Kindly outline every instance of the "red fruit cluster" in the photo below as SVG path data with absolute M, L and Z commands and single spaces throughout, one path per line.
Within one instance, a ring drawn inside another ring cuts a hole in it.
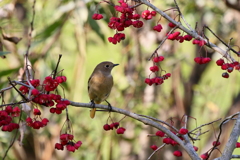
M 194 61 L 199 64 L 205 64 L 211 61 L 211 58 L 207 57 L 198 57 L 194 58 Z
M 181 157 L 182 156 L 182 152 L 178 150 L 176 151 L 175 152 L 174 150 L 173 155 L 177 157 Z
M 124 31 L 124 29 L 131 26 L 131 25 L 136 28 L 140 28 L 143 26 L 143 22 L 139 20 L 140 16 L 139 14 L 134 14 L 134 8 L 131 8 L 133 7 L 129 5 L 123 0 L 119 0 L 119 5 L 115 5 L 114 8 L 116 11 L 120 13 L 120 16 L 118 17 L 111 17 L 109 23 L 108 22 L 108 27 L 114 30 L 119 31 Z M 121 33 L 123 35 L 119 36 L 120 35 L 116 36 L 118 33 L 116 33 L 113 37 L 109 37 L 108 39 L 110 43 L 116 44 L 120 42 L 120 41 L 125 39 L 125 34 L 123 33 Z
M 168 32 L 167 37 L 167 39 L 172 40 L 176 40 L 180 42 L 181 43 L 183 43 L 185 41 L 191 41 L 192 40 L 192 36 L 190 35 L 180 36 L 180 32 L 174 32 L 170 34 Z
M 20 114 L 20 109 L 18 107 L 12 108 L 12 106 L 8 106 L 4 109 L 6 110 L 1 110 L 0 113 L 0 127 L 2 127 L 1 131 L 6 131 L 10 132 L 14 130 L 14 129 L 18 129 L 19 128 L 19 124 L 15 123 L 13 123 L 13 119 L 14 117 L 18 117 Z
M 152 73 L 155 73 L 156 77 L 152 78 L 147 78 L 145 79 L 145 83 L 151 86 L 152 84 L 161 85 L 164 81 L 165 80 L 169 78 L 170 76 L 171 78 L 171 74 L 169 73 L 168 73 L 164 75 L 159 77 L 157 74 L 157 73 L 160 69 L 162 72 L 162 69 L 158 67 L 158 64 L 156 63 L 162 62 L 164 60 L 164 56 L 157 56 L 159 55 L 156 56 L 152 58 L 153 64 L 154 65 L 149 68 Z
M 109 126 L 109 124 L 105 124 L 103 127 L 103 128 L 105 131 L 112 130 L 115 128 L 116 130 L 117 128 L 116 133 L 119 134 L 124 134 L 124 133 L 126 129 L 122 127 L 119 127 L 119 122 L 115 122 L 111 123 Z
M 149 85 L 150 87 L 152 84 L 159 85 L 160 85 L 165 82 L 163 81 L 167 79 L 172 76 L 170 75 L 172 74 L 168 73 L 160 77 L 148 78 L 145 79 L 145 83 Z
M 95 13 L 92 15 L 92 19 L 97 20 L 99 20 L 103 18 L 103 15 L 101 14 Z
M 148 20 L 152 19 L 153 16 L 156 16 L 156 11 L 151 11 L 151 12 L 148 10 L 144 10 L 141 15 L 143 19 Z
M 153 30 L 154 30 L 158 32 L 162 32 L 161 31 L 163 28 L 161 24 L 159 24 L 155 26 L 154 25 Z
M 47 76 L 43 82 L 44 89 L 49 92 L 52 91 L 53 91 L 57 88 L 60 83 L 66 82 L 66 78 L 65 76 L 61 76 L 57 77 L 54 79 L 50 76 L 48 76 L 48 78 Z
M 31 85 L 35 88 L 39 86 L 40 84 L 40 80 L 38 79 L 32 79 L 34 80 L 30 80 Z M 29 88 L 25 86 L 22 86 L 18 89 L 24 94 L 25 94 L 29 92 Z M 26 82 L 27 85 L 30 85 L 28 84 L 30 83 Z
M 34 129 L 39 129 L 45 127 L 49 121 L 47 118 L 45 118 L 37 120 L 37 118 L 33 118 L 33 120 L 31 117 L 27 117 L 26 122 L 28 126 L 33 128 Z
M 75 152 L 75 150 L 79 150 L 78 149 L 82 144 L 82 142 L 81 141 L 77 141 L 76 143 L 73 142 L 74 136 L 71 134 L 61 134 L 60 137 L 60 143 L 56 143 L 55 145 L 55 149 L 59 150 L 63 150 L 65 145 L 66 147 L 66 149 L 71 152 Z
M 171 144 L 173 146 L 178 145 L 178 143 L 176 141 L 169 137 L 165 137 L 167 138 L 163 138 L 162 142 L 166 144 Z
M 202 40 L 195 39 L 191 42 L 194 44 L 196 44 L 201 47 L 205 45 L 206 43 L 206 41 Z
M 216 63 L 219 67 L 220 65 L 222 70 L 226 70 L 228 72 L 224 72 L 222 75 L 223 78 L 229 78 L 229 73 L 231 73 L 234 69 L 239 71 L 240 69 L 240 63 L 236 61 L 231 63 L 225 63 L 223 59 L 221 58 L 222 59 L 218 59 L 216 62 Z
M 111 123 L 109 126 L 109 124 L 105 124 L 103 127 L 103 128 L 105 131 L 112 130 L 115 128 L 116 130 L 118 128 L 119 124 L 119 122 L 115 122 Z
M 120 42 L 120 41 L 125 39 L 125 34 L 121 33 L 116 33 L 113 37 L 109 37 L 108 40 L 110 42 L 114 44 L 116 44 Z

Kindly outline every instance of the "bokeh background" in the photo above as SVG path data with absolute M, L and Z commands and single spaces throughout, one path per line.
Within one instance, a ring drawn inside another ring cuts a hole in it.
M 222 56 L 207 48 L 200 49 L 189 42 L 182 43 L 167 41 L 161 48 L 158 53 L 165 56 L 165 60 L 161 63 L 161 67 L 167 72 L 171 73 L 172 77 L 164 82 L 161 86 L 147 86 L 143 81 L 151 73 L 149 67 L 153 64 L 148 59 L 169 30 L 168 22 L 162 18 L 159 23 L 164 27 L 161 33 L 157 33 L 152 30 L 161 16 L 158 15 L 150 21 L 144 21 L 144 25 L 141 29 L 127 28 L 124 32 L 127 38 L 119 44 L 115 45 L 108 43 L 107 38 L 115 33 L 107 27 L 107 23 L 110 17 L 115 14 L 112 7 L 105 3 L 98 5 L 99 13 L 104 14 L 104 19 L 100 21 L 95 21 L 91 19 L 92 14 L 96 12 L 96 6 L 99 1 L 67 0 L 36 0 L 34 28 L 29 58 L 35 71 L 35 77 L 42 80 L 52 72 L 56 65 L 59 54 L 63 55 L 58 69 L 63 69 L 63 75 L 67 76 L 67 83 L 63 85 L 66 98 L 73 101 L 88 103 L 87 81 L 95 66 L 102 61 L 110 61 L 121 64 L 112 71 L 115 83 L 108 100 L 114 106 L 134 112 L 155 117 L 168 122 L 172 119 L 176 128 L 182 126 L 181 119 L 184 114 L 189 116 L 188 126 L 190 130 L 199 125 L 213 121 L 219 118 L 223 118 L 240 110 L 240 77 L 237 71 L 232 72 L 227 80 L 221 77 L 223 72 L 214 62 Z M 145 160 L 152 152 L 150 146 L 154 144 L 161 146 L 161 139 L 154 137 L 148 137 L 149 134 L 155 134 L 156 130 L 132 119 L 127 117 L 119 123 L 127 129 L 124 135 L 117 135 L 115 130 L 106 132 L 101 128 L 107 121 L 108 113 L 98 113 L 94 119 L 89 118 L 89 110 L 70 106 L 69 112 L 73 127 L 75 139 L 83 142 L 82 146 L 74 153 L 54 150 L 54 145 L 58 141 L 61 128 L 66 118 L 65 113 L 60 116 L 50 114 L 48 108 L 42 108 L 44 117 L 49 118 L 51 122 L 44 129 L 34 130 L 28 128 L 23 141 L 24 145 L 20 147 L 16 141 L 8 154 L 7 159 L 12 160 L 125 160 Z M 19 69 L 23 67 L 24 63 L 23 56 L 26 52 L 28 43 L 28 33 L 32 16 L 32 0 L 0 0 L 0 26 L 5 34 L 12 36 L 22 37 L 21 41 L 16 45 L 0 38 L 3 44 L 3 50 L 12 52 L 5 57 L 0 59 L 0 89 L 9 86 L 7 76 L 13 80 L 17 79 Z M 187 21 L 194 29 L 196 25 L 201 33 L 204 24 L 210 27 L 220 38 L 227 43 L 232 39 L 231 44 L 235 50 L 239 51 L 240 21 L 240 2 L 236 0 L 177 0 L 179 6 Z M 205 127 L 201 130 L 210 132 L 201 136 L 201 140 L 197 141 L 194 145 L 199 147 L 199 153 L 204 153 L 211 147 L 211 143 L 217 138 L 219 122 Z M 174 160 L 173 151 L 182 148 L 167 146 L 156 154 L 152 159 Z M 4 133 L 0 131 L 0 155 L 4 154 L 13 137 L 13 133 Z M 233 125 L 229 123 L 224 126 L 221 138 L 220 150 L 224 146 Z M 9 91 L 3 94 L 5 102 L 15 102 L 21 99 L 15 91 Z M 162 10 L 174 7 L 173 1 L 155 1 L 150 1 Z M 203 65 L 198 65 L 193 60 L 195 56 L 210 56 L 213 62 Z M 210 41 L 225 49 L 227 49 L 206 29 L 205 34 Z M 113 113 L 111 115 L 114 121 L 118 121 L 125 116 Z M 177 12 L 172 10 L 165 12 L 173 17 L 177 17 Z M 138 13 L 148 8 L 143 5 L 137 8 Z M 217 150 L 213 152 L 214 157 L 221 155 Z M 185 152 L 182 159 L 189 159 Z M 62 89 L 58 91 L 63 95 Z

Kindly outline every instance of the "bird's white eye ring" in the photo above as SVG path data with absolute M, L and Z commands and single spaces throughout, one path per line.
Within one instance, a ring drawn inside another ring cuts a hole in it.
M 104 66 L 107 68 L 110 66 L 108 65 Z

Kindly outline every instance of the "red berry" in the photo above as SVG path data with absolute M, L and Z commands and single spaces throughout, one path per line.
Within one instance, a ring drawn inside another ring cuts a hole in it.
M 110 129 L 110 125 L 109 124 L 105 124 L 103 127 L 103 128 L 105 131 L 109 131 Z
M 175 152 L 174 150 L 173 155 L 177 157 L 181 157 L 182 156 L 182 152 L 178 150 L 176 151 Z
M 50 113 L 55 113 L 56 112 L 56 108 L 51 108 L 50 111 Z
M 155 26 L 154 25 L 153 30 L 154 30 L 158 32 L 161 32 L 162 28 L 161 24 L 159 24 Z
M 216 63 L 218 66 L 222 66 L 224 64 L 224 60 L 222 59 L 220 59 L 216 61 Z
M 194 146 L 193 147 L 195 151 L 198 151 L 198 147 Z
M 169 22 L 168 26 L 172 28 L 174 28 L 176 25 L 174 23 L 170 22 Z
M 205 64 L 211 61 L 211 58 L 207 57 L 203 58 L 202 59 L 202 63 Z
M 7 106 L 5 109 L 5 111 L 9 114 L 10 114 L 14 111 L 13 110 L 12 106 Z
M 190 35 L 185 35 L 183 38 L 187 41 L 191 41 L 192 40 L 192 36 Z
M 33 110 L 33 114 L 36 115 L 41 115 L 41 111 L 38 109 L 34 108 Z
M 49 121 L 47 118 L 43 118 L 45 119 L 42 119 L 42 122 L 43 126 L 46 126 Z
M 161 131 L 157 131 L 155 134 L 155 135 L 160 137 L 164 137 L 165 133 Z
M 59 150 L 63 150 L 63 145 L 59 143 L 56 143 L 55 145 L 55 149 Z
M 119 122 L 114 122 L 113 124 L 116 129 L 118 128 L 119 124 Z
M 203 160 L 204 160 L 208 158 L 209 156 L 207 152 L 205 153 L 200 156 Z
M 229 78 L 229 74 L 227 72 L 223 72 L 225 73 L 222 73 L 222 77 L 225 78 Z
M 188 133 L 188 130 L 186 128 L 182 128 L 179 130 L 179 134 L 180 134 L 184 135 Z
M 78 149 L 82 144 L 82 142 L 80 141 L 76 142 L 74 145 L 75 149 Z
M 31 91 L 32 95 L 36 95 L 35 96 L 39 94 L 39 91 L 36 89 L 34 89 Z
M 236 144 L 236 148 L 240 148 L 240 142 L 237 142 Z
M 75 148 L 73 144 L 69 143 L 71 144 L 66 145 L 67 150 L 71 152 L 75 152 Z
M 118 128 L 116 132 L 118 133 L 116 134 L 124 134 L 124 133 L 126 129 L 122 127 L 121 127 L 119 128 Z
M 198 57 L 194 58 L 194 61 L 199 64 L 202 64 L 202 57 Z
M 172 143 L 172 139 L 168 137 L 167 137 L 163 139 L 163 143 L 170 144 Z
M 218 141 L 219 142 L 213 141 L 212 145 L 215 146 L 219 146 L 221 143 Z
M 155 16 L 157 12 L 155 11 L 151 11 L 151 15 L 154 16 Z
M 158 147 L 156 145 L 152 145 L 150 148 L 154 150 L 156 150 Z
M 228 67 L 227 71 L 229 72 L 227 73 L 231 73 L 233 71 L 233 67 Z

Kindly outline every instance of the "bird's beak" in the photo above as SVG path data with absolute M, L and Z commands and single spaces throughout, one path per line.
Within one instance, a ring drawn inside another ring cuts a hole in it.
M 113 64 L 113 67 L 120 65 L 118 64 Z

